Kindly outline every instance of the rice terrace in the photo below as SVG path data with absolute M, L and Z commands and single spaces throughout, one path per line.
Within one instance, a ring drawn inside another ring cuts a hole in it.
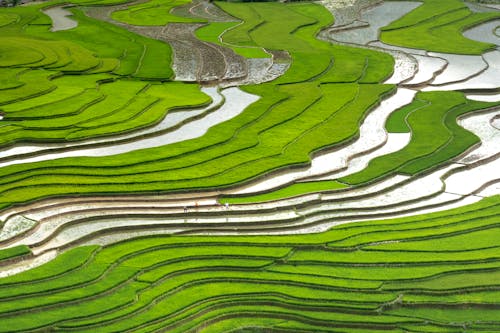
M 356 332 L 500 332 L 500 0 L 418 0 L 218 1 L 198 0 L 0 0 L 0 332 Z

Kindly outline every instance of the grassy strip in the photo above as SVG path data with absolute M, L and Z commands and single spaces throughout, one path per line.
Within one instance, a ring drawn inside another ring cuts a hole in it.
M 221 197 L 219 201 L 234 204 L 238 204 L 256 202 L 260 202 L 276 200 L 311 193 L 341 189 L 346 187 L 346 185 L 335 181 L 318 181 L 316 182 L 306 182 L 296 183 L 277 190 L 257 195 L 253 195 L 237 197 Z
M 471 40 L 464 37 L 461 33 L 466 29 L 484 22 L 500 17 L 500 13 L 472 13 L 461 0 L 426 0 L 423 4 L 400 19 L 383 28 L 380 37 L 383 42 L 395 45 L 438 52 L 461 54 L 472 54 L 479 55 L 496 47 L 494 44 L 485 43 Z
M 11 259 L 17 257 L 31 254 L 31 251 L 27 246 L 23 245 L 19 245 L 21 246 L 17 246 L 1 250 L 0 251 L 0 261 L 5 260 Z

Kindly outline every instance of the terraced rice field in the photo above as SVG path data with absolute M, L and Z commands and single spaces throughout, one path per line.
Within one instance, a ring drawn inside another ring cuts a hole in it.
M 226 2 L 146 0 L 73 1 L 63 3 L 52 1 L 0 9 L 0 317 L 0 332 L 78 331 L 88 332 L 500 332 L 499 276 L 500 264 L 499 109 L 500 64 L 499 11 L 494 5 L 471 4 L 458 0 L 390 1 L 382 2 L 366 0 L 285 3 L 271 2 Z

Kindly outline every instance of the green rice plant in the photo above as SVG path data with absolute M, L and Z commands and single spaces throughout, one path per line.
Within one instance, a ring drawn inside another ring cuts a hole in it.
M 71 271 L 78 268 L 88 261 L 97 248 L 96 246 L 87 246 L 85 247 L 79 247 L 64 253 L 58 256 L 53 260 L 41 266 L 32 269 L 9 277 L 3 278 L 0 281 L 1 288 L 5 288 L 8 284 L 9 287 L 14 284 L 32 283 L 36 281 L 48 279 Z
M 73 302 L 62 307 L 48 307 L 45 311 L 45 316 L 38 316 L 33 313 L 29 313 L 19 314 L 2 318 L 2 325 L 0 328 L 0 332 L 24 332 L 30 329 L 46 326 L 54 323 L 55 320 L 63 320 L 69 318 L 83 318 L 91 316 L 107 310 L 111 310 L 128 304 L 133 300 L 137 292 L 144 288 L 146 284 L 139 282 L 132 282 L 127 285 L 114 290 L 113 294 L 106 297 L 90 298 L 83 308 L 78 302 Z M 46 299 L 47 304 L 50 301 L 57 303 L 57 299 Z
M 20 110 L 12 113 L 7 113 L 0 131 L 5 134 L 0 141 L 6 144 L 13 141 L 28 140 L 36 141 L 49 138 L 53 140 L 80 140 L 85 138 L 109 135 L 126 132 L 153 125 L 161 121 L 169 110 L 185 107 L 193 107 L 209 103 L 209 97 L 201 92 L 198 86 L 179 83 L 154 84 L 148 87 L 144 82 L 123 80 L 100 84 L 98 90 L 89 88 L 98 85 L 99 80 L 109 77 L 105 75 L 91 75 L 80 76 L 63 78 L 56 80 L 59 88 L 52 93 L 38 99 L 38 103 L 44 103 L 40 106 L 33 106 L 28 109 Z M 59 102 L 45 103 L 50 100 L 63 97 Z M 118 94 L 117 91 L 125 91 L 127 94 Z M 20 102 L 25 106 L 34 104 Z M 63 98 L 70 94 L 76 94 L 68 98 Z
M 471 303 L 480 304 L 478 303 L 497 304 L 500 296 L 498 291 L 485 289 L 484 291 L 473 291 L 469 290 L 467 293 L 459 292 L 454 293 L 450 292 L 441 294 L 410 292 L 406 294 L 403 299 L 407 303 L 426 303 L 430 305 L 437 304 L 448 304 Z
M 412 139 L 406 147 L 397 152 L 376 158 L 369 163 L 368 167 L 357 173 L 342 178 L 341 181 L 350 184 L 358 184 L 374 180 L 392 172 L 400 172 L 412 175 L 440 165 L 444 162 L 460 154 L 477 142 L 478 138 L 456 124 L 456 118 L 466 113 L 483 109 L 495 105 L 495 103 L 489 103 L 469 101 L 459 92 L 419 92 L 416 97 L 419 101 L 407 107 L 416 110 L 405 118 L 412 131 Z M 422 106 L 422 102 L 426 104 Z
M 302 264 L 293 263 L 277 264 L 268 268 L 269 271 L 284 272 L 288 273 L 301 274 L 324 276 L 334 276 L 338 278 L 352 279 L 356 282 L 363 281 L 370 281 L 382 283 L 386 281 L 391 282 L 401 282 L 427 278 L 440 274 L 447 274 L 455 272 L 462 273 L 469 270 L 499 268 L 500 261 L 490 261 L 492 262 L 462 263 L 457 263 L 425 264 L 414 265 L 412 264 L 406 264 L 390 266 L 380 265 L 376 266 L 372 265 L 347 265 L 327 263 L 316 263 Z
M 311 107 L 321 95 L 321 91 L 312 84 L 282 86 L 281 90 L 289 94 L 295 94 L 293 98 L 273 109 L 273 113 L 241 132 L 233 144 L 226 147 L 220 146 L 205 152 L 207 158 L 193 168 L 188 166 L 194 163 L 190 155 L 185 158 L 188 163 L 181 174 L 177 171 L 183 164 L 183 158 L 174 160 L 172 172 L 167 175 L 165 167 L 151 169 L 154 171 L 141 175 L 141 181 L 137 183 L 137 175 L 131 174 L 116 175 L 112 179 L 108 178 L 108 184 L 103 184 L 103 178 L 95 174 L 81 177 L 69 176 L 67 184 L 78 184 L 80 190 L 84 190 L 83 181 L 91 186 L 87 190 L 92 191 L 104 186 L 111 191 L 120 191 L 126 188 L 130 190 L 140 190 L 146 186 L 153 188 L 155 180 L 161 175 L 162 182 L 171 181 L 173 186 L 184 188 L 201 181 L 207 186 L 223 181 L 230 183 L 257 173 L 272 169 L 290 162 L 301 163 L 309 162 L 309 152 L 336 143 L 340 143 L 355 136 L 358 130 L 359 123 L 363 117 L 367 108 L 377 102 L 380 97 L 392 88 L 391 86 L 366 85 L 362 87 L 356 102 L 336 113 L 336 109 L 331 107 L 338 103 L 336 107 L 342 107 L 356 92 L 356 86 L 345 86 L 346 91 L 351 91 L 351 95 L 338 96 L 329 94 L 325 98 L 323 106 Z M 43 191 L 51 191 L 57 188 L 48 185 L 53 181 L 54 168 L 50 177 L 42 176 L 38 170 L 32 170 L 39 175 L 34 179 L 25 178 L 28 185 L 34 187 L 33 180 L 44 187 Z M 239 159 L 235 159 L 227 153 L 227 149 L 238 150 Z M 244 142 L 247 149 L 242 151 L 235 143 Z M 215 158 L 214 149 L 221 151 L 220 158 Z M 335 133 L 335 137 L 329 137 L 318 133 Z M 299 96 L 296 92 L 305 90 L 309 92 Z M 256 141 L 254 132 L 259 135 L 258 144 L 254 147 Z M 153 165 L 142 164 L 137 167 L 149 168 Z M 20 199 L 19 194 L 15 189 L 12 195 Z M 124 186 L 120 184 L 130 184 L 134 178 L 134 185 Z M 64 186 L 68 188 L 73 185 L 59 186 L 60 191 Z M 112 172 L 111 169 L 103 169 L 104 172 Z M 28 193 L 32 195 L 41 192 L 37 191 Z M 4 191 L 5 198 L 11 195 Z M 185 146 L 184 142 L 178 146 Z M 60 179 L 67 178 L 62 175 Z M 326 85 L 323 89 L 329 89 Z
M 182 260 L 177 260 L 170 263 L 164 264 L 139 275 L 138 280 L 148 282 L 157 281 L 168 275 L 172 275 L 177 272 L 198 269 L 200 270 L 210 268 L 216 269 L 239 268 L 261 268 L 271 264 L 274 262 L 268 258 L 257 257 L 253 258 L 249 255 L 245 254 L 245 257 L 240 257 L 226 254 L 222 255 L 217 254 L 215 259 L 211 259 L 206 256 L 194 259 L 192 258 L 182 258 Z M 266 257 L 269 257 L 269 254 L 263 251 Z
M 463 30 L 487 21 L 500 17 L 500 13 L 472 13 L 460 0 L 447 0 L 443 1 L 431 0 L 427 0 L 420 6 L 400 19 L 395 21 L 388 26 L 382 28 L 380 39 L 389 44 L 438 52 L 461 54 L 481 54 L 489 50 L 493 49 L 495 45 L 487 43 L 475 41 L 465 38 L 462 34 Z
M 472 271 L 453 273 L 449 273 L 445 275 L 435 276 L 430 279 L 424 279 L 412 281 L 398 282 L 385 282 L 382 288 L 386 290 L 433 290 L 431 291 L 441 290 L 475 288 L 493 287 L 498 285 L 500 272 L 499 268 L 494 270 L 482 270 Z
M 229 300 L 225 302 L 219 300 L 220 308 L 215 304 L 211 307 L 210 311 L 204 311 L 202 316 L 192 316 L 193 318 L 186 317 L 187 320 L 180 321 L 181 325 L 172 325 L 172 320 L 165 320 L 166 323 L 170 323 L 173 327 L 168 331 L 177 332 L 185 332 L 188 330 L 199 330 L 213 319 L 227 314 L 231 317 L 249 316 L 253 317 L 255 323 L 259 323 L 261 317 L 267 318 L 274 315 L 278 318 L 290 318 L 290 316 L 295 316 L 307 322 L 318 322 L 322 324 L 326 327 L 330 326 L 341 327 L 359 326 L 359 323 L 363 323 L 368 327 L 376 327 L 378 323 L 386 329 L 396 323 L 412 323 L 411 319 L 403 318 L 396 316 L 389 316 L 384 314 L 377 316 L 370 314 L 361 314 L 347 313 L 340 311 L 319 310 L 318 307 L 299 307 L 287 306 L 287 302 L 282 300 L 270 301 L 268 299 L 261 302 L 257 299 L 256 301 L 240 300 L 236 303 Z M 163 301 L 156 304 L 145 312 L 133 317 L 125 319 L 114 325 L 117 329 L 122 330 L 136 328 L 141 324 L 147 323 L 154 324 L 155 313 L 165 316 L 167 304 Z M 218 292 L 224 292 L 226 285 L 222 284 L 219 286 L 213 286 L 218 289 L 210 290 L 199 290 L 205 294 L 210 294 Z M 97 332 L 110 332 L 113 328 L 99 327 Z M 240 285 L 239 288 L 245 288 L 245 285 Z M 232 288 L 227 291 L 234 290 Z
M 110 73 L 117 69 L 119 67 L 120 63 L 121 62 L 117 59 L 111 58 L 102 58 L 104 59 L 100 59 L 100 63 L 98 67 L 86 72 L 86 74 L 93 74 Z
M 448 131 L 452 133 L 452 137 L 446 146 L 440 149 L 438 152 L 426 157 L 416 159 L 402 167 L 400 171 L 407 174 L 415 174 L 431 168 L 436 167 L 458 156 L 479 142 L 479 138 L 459 125 L 456 120 L 459 117 L 470 112 L 486 109 L 492 107 L 497 103 L 492 104 L 490 103 L 471 101 L 467 101 L 466 104 L 456 108 L 451 109 L 445 116 L 444 123 Z
M 375 248 L 379 250 L 385 250 L 390 251 L 394 250 L 419 251 L 456 251 L 477 249 L 497 246 L 498 238 L 500 235 L 500 227 L 489 228 L 482 230 L 470 225 L 469 229 L 465 229 L 454 234 L 447 233 L 442 235 L 438 241 L 438 235 L 434 235 L 427 239 L 419 239 L 418 235 L 415 235 L 418 240 L 401 241 L 390 244 L 385 244 L 377 246 L 369 246 L 364 248 L 367 249 Z
M 422 253 L 401 251 L 358 250 L 353 252 L 330 251 L 318 250 L 298 250 L 287 260 L 291 262 L 304 262 L 308 263 L 321 262 L 361 264 L 370 264 L 397 265 L 407 263 L 435 263 L 458 262 L 456 263 L 475 261 L 485 258 L 490 258 L 494 260 L 500 259 L 498 248 L 483 249 L 466 251 L 447 252 L 430 251 L 426 253 L 426 259 L 422 259 Z
M 392 22 L 388 25 L 380 29 L 383 31 L 394 30 L 409 27 L 440 16 L 450 12 L 459 11 L 467 7 L 463 2 L 455 0 L 447 0 L 443 1 L 431 0 L 424 0 L 420 6 L 399 19 Z
M 2 106 L 8 117 L 45 117 L 55 116 L 65 114 L 64 110 L 51 112 L 50 110 L 44 111 L 39 110 L 42 108 L 49 108 L 52 106 L 56 107 L 57 103 L 60 103 L 70 98 L 74 98 L 88 90 L 96 90 L 99 81 L 113 78 L 108 75 L 65 75 L 50 80 L 57 88 L 44 95 L 16 102 Z
M 116 287 L 119 286 L 131 278 L 136 273 L 136 269 L 121 267 L 113 270 L 106 275 L 106 279 L 100 280 L 94 283 L 81 288 L 71 289 L 54 293 L 39 295 L 32 295 L 27 298 L 16 298 L 10 302 L 2 302 L 0 305 L 0 312 L 2 314 L 36 307 L 40 307 L 67 302 L 72 302 L 76 300 L 98 295 Z
M 36 281 L 31 281 L 29 284 L 23 283 L 15 285 L 6 285 L 0 288 L 0 299 L 19 297 L 34 297 L 38 295 L 43 295 L 49 293 L 56 293 L 63 289 L 76 288 L 82 288 L 83 286 L 96 281 L 96 279 L 102 278 L 108 266 L 102 265 L 89 265 L 85 266 L 79 267 L 63 274 L 46 280 Z
M 111 16 L 114 20 L 134 25 L 147 26 L 161 26 L 173 22 L 199 22 L 203 20 L 183 17 L 173 15 L 170 13 L 173 7 L 179 6 L 190 2 L 186 0 L 171 0 L 167 1 L 153 0 L 147 1 L 149 2 L 132 5 L 126 9 L 113 12 Z
M 71 130 L 70 126 L 93 119 L 98 119 L 102 117 L 113 113 L 128 104 L 130 99 L 140 91 L 146 87 L 146 83 L 138 81 L 117 81 L 101 85 L 99 90 L 106 98 L 100 103 L 93 105 L 79 113 L 74 115 L 68 115 L 64 117 L 55 118 L 44 121 L 39 119 L 33 120 L 24 120 L 18 125 L 28 129 L 43 129 L 50 130 L 60 128 L 68 128 Z M 118 94 L 119 91 L 125 95 Z
M 0 104 L 1 106 L 15 102 L 32 98 L 48 93 L 57 87 L 50 81 L 51 76 L 55 73 L 44 70 L 30 70 L 23 72 L 21 72 L 17 79 L 24 84 L 19 86 L 18 87 L 6 90 L 0 90 Z
M 31 27 L 27 29 L 30 34 L 39 37 L 59 40 L 70 40 L 97 54 L 102 59 L 109 59 L 105 61 L 110 63 L 111 70 L 120 75 L 130 75 L 148 79 L 168 79 L 173 76 L 173 72 L 170 67 L 171 63 L 171 49 L 169 45 L 165 43 L 135 34 L 123 28 L 104 22 L 87 17 L 81 10 L 72 9 L 73 16 L 78 22 L 78 26 L 72 30 L 60 31 L 55 34 L 48 31 L 47 27 Z M 119 60 L 119 66 L 115 63 Z
M 410 307 L 403 307 L 388 311 L 388 313 L 397 316 L 410 317 L 440 323 L 453 323 L 458 326 L 464 327 L 470 326 L 470 322 L 476 321 L 498 323 L 498 310 L 496 307 L 490 308 L 470 304 L 461 308 L 453 307 L 438 307 L 434 306 Z
M 45 54 L 42 53 L 33 48 L 27 47 L 24 45 L 29 44 L 25 39 L 14 38 L 8 37 L 0 38 L 0 51 L 2 55 L 0 59 L 0 67 L 18 66 L 34 64 L 40 62 L 45 58 Z
M 172 51 L 169 45 L 160 41 L 147 39 L 145 38 L 141 41 L 145 47 L 140 61 L 139 66 L 133 76 L 140 78 L 158 80 L 171 78 L 173 76 L 173 72 L 171 66 Z
M 477 212 L 466 212 L 446 217 L 446 219 L 429 219 L 415 220 L 411 223 L 403 223 L 393 226 L 391 231 L 387 231 L 382 233 L 377 230 L 377 226 L 363 226 L 363 232 L 358 229 L 345 230 L 345 233 L 341 233 L 336 237 L 334 242 L 328 244 L 333 247 L 350 248 L 360 246 L 393 241 L 420 240 L 429 237 L 433 238 L 441 235 L 449 237 L 454 234 L 458 234 L 465 233 L 471 230 L 481 229 L 489 225 L 490 219 L 494 217 L 498 209 L 496 205 L 487 208 L 481 209 L 481 218 L 477 218 Z
M 390 114 L 386 122 L 385 126 L 386 130 L 390 133 L 410 133 L 411 129 L 407 123 L 407 119 L 410 114 L 424 107 L 430 106 L 428 101 L 418 100 L 420 99 L 414 99 L 411 103 L 402 107 Z
M 250 46 L 258 47 L 258 46 L 249 34 L 252 31 L 265 22 L 256 10 L 255 6 L 241 5 L 243 6 L 229 2 L 222 2 L 220 1 L 215 4 L 229 14 L 241 20 L 241 24 L 236 25 L 233 29 L 226 31 L 223 36 L 223 40 L 231 45 Z
M 11 259 L 17 257 L 31 254 L 31 251 L 28 246 L 22 245 L 18 246 L 17 246 L 1 250 L 0 251 L 0 261 Z
M 334 47 L 313 37 L 320 28 L 332 22 L 331 14 L 320 6 L 305 4 L 294 4 L 286 5 L 271 3 L 267 4 L 221 5 L 231 7 L 236 17 L 254 15 L 254 28 L 242 30 L 259 46 L 274 49 L 288 49 L 294 60 L 292 67 L 278 83 L 291 83 L 299 81 L 312 80 L 301 85 L 290 84 L 279 87 L 273 84 L 244 88 L 263 97 L 243 114 L 232 120 L 214 127 L 204 137 L 172 145 L 167 150 L 161 147 L 104 158 L 81 158 L 35 163 L 29 171 L 22 165 L 3 169 L 2 180 L 9 186 L 3 188 L 3 205 L 9 205 L 9 198 L 20 200 L 30 200 L 35 195 L 45 196 L 74 191 L 85 193 L 131 191 L 149 191 L 209 187 L 233 184 L 288 165 L 309 163 L 311 152 L 353 139 L 357 133 L 357 127 L 370 107 L 391 90 L 392 86 L 361 85 L 359 100 L 338 112 L 333 112 L 344 104 L 342 97 L 329 101 L 335 103 L 333 109 L 328 109 L 328 95 L 339 96 L 343 90 L 349 90 L 348 96 L 359 88 L 339 85 L 334 86 L 324 85 L 319 88 L 317 82 L 328 82 L 334 78 L 340 79 L 348 63 L 359 69 L 350 81 L 376 82 L 391 72 L 386 70 L 387 63 L 378 53 L 364 50 L 359 55 L 352 49 L 342 54 L 346 63 L 337 67 L 341 47 Z M 70 119 L 58 119 L 49 131 L 37 129 L 46 128 L 43 124 L 27 123 L 28 127 L 21 131 L 19 126 L 9 123 L 4 130 L 6 142 L 12 142 L 22 137 L 43 139 L 80 138 L 82 133 L 71 135 L 65 127 L 76 120 L 80 123 L 94 118 L 85 118 L 91 107 Z M 82 45 L 91 50 L 98 49 L 96 40 L 97 32 L 110 37 L 123 32 L 117 28 L 110 28 L 108 24 L 94 24 L 100 30 L 90 30 L 92 21 L 75 11 L 75 15 L 81 24 L 78 28 L 56 34 L 57 38 L 82 36 Z M 17 185 L 32 189 L 29 194 L 21 195 L 21 189 L 15 189 L 14 179 L 21 181 Z M 101 130 L 120 132 L 126 129 L 117 123 Z M 143 123 L 143 118 L 137 117 L 125 126 L 138 126 Z M 372 58 L 384 65 L 377 69 L 370 65 Z M 57 165 L 63 169 L 56 186 L 52 181 L 58 177 Z M 51 179 L 41 176 L 49 170 L 45 165 L 50 165 Z M 138 65 L 134 64 L 126 70 L 135 73 Z M 109 57 L 113 54 L 100 52 L 99 57 Z M 101 135 L 97 127 L 89 135 Z M 155 113 L 153 122 L 161 118 L 160 113 Z M 244 24 L 225 33 L 234 33 Z M 265 19 L 266 24 L 260 24 L 257 18 Z M 321 117 L 316 119 L 315 112 L 321 112 Z M 88 38 L 84 38 L 84 33 L 91 32 Z M 107 183 L 103 183 L 104 175 L 114 177 L 106 177 Z M 155 155 L 156 161 L 146 157 Z M 326 131 L 335 136 L 325 136 Z M 272 32 L 278 38 L 270 38 Z M 67 162 L 72 164 L 68 169 Z M 334 66 L 330 68 L 333 59 Z M 337 70 L 339 74 L 332 75 Z
M 17 88 L 24 84 L 18 80 L 18 76 L 26 69 L 20 68 L 0 68 L 0 90 L 7 89 Z
M 101 100 L 104 98 L 104 94 L 99 93 L 97 89 L 88 89 L 71 96 L 67 97 L 55 102 L 32 107 L 14 112 L 6 113 L 5 119 L 6 123 L 11 120 L 14 126 L 15 121 L 22 121 L 30 119 L 45 119 L 57 117 L 63 117 L 77 114 L 84 108 Z M 19 103 L 15 103 L 14 104 L 10 104 L 7 106 L 14 106 Z M 57 88 L 54 92 L 59 90 Z M 73 90 L 77 91 L 77 88 Z
M 463 291 L 496 285 L 500 259 L 494 237 L 490 237 L 491 247 L 453 251 L 453 247 L 423 254 L 406 250 L 335 251 L 324 246 L 341 235 L 362 235 L 370 230 L 381 233 L 413 225 L 435 225 L 434 236 L 428 234 L 429 248 L 439 248 L 439 244 L 449 239 L 449 244 L 460 242 L 456 234 L 443 234 L 439 226 L 453 223 L 458 218 L 469 222 L 469 215 L 483 221 L 499 211 L 498 197 L 491 197 L 472 205 L 421 216 L 343 225 L 321 234 L 280 236 L 158 236 L 128 240 L 102 248 L 90 247 L 77 248 L 38 268 L 9 278 L 0 280 L 0 291 L 5 296 L 0 306 L 3 311 L 1 331 L 21 331 L 51 329 L 103 332 L 139 329 L 143 331 L 165 329 L 182 332 L 209 323 L 215 318 L 252 316 L 256 324 L 263 318 L 289 316 L 300 323 L 327 327 L 403 329 L 418 324 L 433 330 L 435 324 L 447 329 L 484 317 L 478 309 L 484 309 L 483 304 L 496 302 L 496 291 L 475 291 L 471 294 Z M 426 294 L 417 291 L 447 289 L 448 295 Z M 498 223 L 491 217 L 488 224 L 493 227 Z M 492 311 L 485 316 L 492 322 L 494 317 Z M 464 316 L 463 306 L 473 309 Z M 430 313 L 430 309 L 440 309 L 440 313 Z M 302 327 L 294 324 L 278 327 Z M 382 248 L 391 244 L 378 244 Z
M 210 256 L 222 256 L 227 255 L 236 256 L 251 256 L 249 257 L 261 256 L 265 258 L 279 258 L 284 256 L 289 253 L 291 249 L 287 247 L 266 247 L 229 245 L 227 246 L 218 244 L 217 246 L 204 246 L 180 248 L 174 249 L 170 248 L 151 250 L 146 253 L 126 259 L 123 263 L 123 266 L 128 267 L 144 268 L 156 265 L 156 264 L 176 259 L 184 258 Z M 144 281 L 149 282 L 147 278 L 143 278 Z
M 334 181 L 314 181 L 312 182 L 300 182 L 272 191 L 256 195 L 252 195 L 233 197 L 221 197 L 219 201 L 233 204 L 237 204 L 257 202 L 269 201 L 282 199 L 305 194 L 326 191 L 330 191 L 345 188 L 347 185 Z
M 13 23 L 19 20 L 19 16 L 13 13 L 0 13 L 0 27 L 2 27 Z
M 258 47 L 241 47 L 235 46 L 229 43 L 225 43 L 225 40 L 222 36 L 224 35 L 241 24 L 237 22 L 212 22 L 202 27 L 201 27 L 195 31 L 195 34 L 198 39 L 231 48 L 234 52 L 238 54 L 247 58 L 268 58 L 271 56 L 265 52 L 262 48 Z
M 185 316 L 185 309 L 198 312 L 214 301 L 218 303 L 225 298 L 233 299 L 237 297 L 247 301 L 249 296 L 253 299 L 261 295 L 282 295 L 288 298 L 303 299 L 307 302 L 314 303 L 320 303 L 347 307 L 352 304 L 353 308 L 367 304 L 391 301 L 395 297 L 389 293 L 382 295 L 363 295 L 352 290 L 349 292 L 332 290 L 318 284 L 314 285 L 301 285 L 297 283 L 290 283 L 294 280 L 314 280 L 313 277 L 301 277 L 297 275 L 280 275 L 285 280 L 279 280 L 279 284 L 270 280 L 277 275 L 260 274 L 256 275 L 249 271 L 240 271 L 220 270 L 222 271 L 198 272 L 196 276 L 183 274 L 170 277 L 153 289 L 144 291 L 136 304 L 129 309 L 125 309 L 103 317 L 110 323 L 100 322 L 99 327 L 100 331 L 104 332 L 115 329 L 123 330 L 154 319 L 169 316 L 172 323 Z M 90 320 L 72 322 L 70 327 L 77 327 L 92 324 Z M 142 309 L 157 298 L 153 305 Z M 361 296 L 355 302 L 351 300 L 357 296 Z M 327 281 L 325 277 L 316 282 Z M 121 318 L 117 324 L 116 318 Z M 160 297 L 165 294 L 169 297 Z M 286 280 L 291 277 L 292 281 Z

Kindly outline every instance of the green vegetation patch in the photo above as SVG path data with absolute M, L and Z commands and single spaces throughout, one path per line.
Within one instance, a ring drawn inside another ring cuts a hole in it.
M 18 246 L 17 246 L 1 250 L 0 251 L 0 262 L 4 260 L 12 259 L 20 256 L 29 255 L 31 254 L 31 251 L 28 246 L 22 245 Z
M 496 12 L 482 13 L 472 13 L 466 6 L 463 1 L 457 0 L 425 0 L 423 4 L 398 20 L 381 29 L 381 33 L 380 38 L 383 42 L 394 45 L 431 51 L 447 53 L 479 55 L 496 47 L 494 44 L 485 43 L 468 39 L 463 36 L 462 32 L 468 28 L 500 17 L 500 13 Z
M 232 329 L 238 329 L 248 322 L 243 319 L 251 315 L 254 323 L 267 322 L 274 328 L 284 327 L 296 331 L 304 327 L 325 330 L 332 327 L 341 327 L 349 331 L 403 329 L 412 325 L 449 331 L 485 317 L 480 309 L 496 308 L 498 291 L 486 289 L 497 285 L 500 262 L 498 237 L 490 237 L 490 247 L 484 247 L 478 242 L 470 243 L 466 249 L 440 248 L 441 244 L 459 244 L 459 234 L 443 233 L 442 228 L 463 226 L 461 235 L 476 234 L 499 228 L 497 221 L 490 217 L 500 214 L 499 196 L 481 200 L 475 204 L 437 213 L 387 220 L 371 221 L 340 225 L 325 233 L 305 235 L 273 236 L 156 236 L 129 240 L 104 247 L 93 246 L 72 249 L 45 265 L 0 281 L 2 324 L 0 331 L 11 332 L 37 329 L 109 332 L 139 329 L 143 331 L 164 329 L 175 333 L 200 327 L 217 329 L 225 325 L 211 325 L 213 319 L 231 318 Z M 426 229 L 427 235 L 420 234 L 414 241 L 417 248 L 423 241 L 425 251 L 397 249 L 403 231 L 411 232 Z M 385 236 L 385 242 L 378 242 L 376 236 L 369 246 L 363 243 L 375 233 Z M 470 223 L 476 220 L 486 221 L 481 228 Z M 339 247 L 343 240 L 351 241 L 350 247 Z M 275 322 L 266 319 L 275 318 L 293 318 Z M 464 305 L 469 309 L 463 318 Z M 492 312 L 485 315 L 494 321 Z M 338 249 L 326 244 L 338 244 Z
M 269 58 L 270 54 L 266 53 L 262 48 L 255 46 L 241 47 L 235 46 L 230 43 L 226 43 L 224 38 L 222 38 L 223 34 L 225 36 L 229 30 L 233 29 L 241 24 L 237 22 L 212 22 L 196 30 L 195 32 L 195 36 L 201 40 L 209 42 L 223 46 L 231 48 L 236 53 L 247 58 Z
M 19 16 L 13 13 L 0 13 L 0 27 L 16 22 L 19 20 Z
M 158 0 L 150 0 L 148 2 L 129 6 L 127 9 L 116 11 L 111 16 L 114 20 L 134 25 L 147 26 L 159 26 L 174 22 L 203 22 L 203 20 L 177 16 L 170 14 L 172 8 L 189 3 L 191 0 L 170 0 L 166 1 Z
M 237 197 L 221 197 L 219 201 L 234 204 L 258 202 L 277 200 L 291 197 L 305 194 L 325 191 L 329 191 L 346 188 L 346 185 L 335 181 L 317 181 L 313 182 L 304 182 L 296 183 L 274 191 L 270 191 L 262 194 L 256 195 Z
M 370 181 L 393 172 L 398 172 L 413 175 L 437 166 L 462 153 L 479 140 L 476 136 L 460 127 L 456 121 L 458 117 L 467 113 L 488 108 L 498 104 L 472 101 L 466 99 L 460 92 L 419 92 L 416 96 L 416 101 L 400 110 L 389 120 L 391 129 L 402 130 L 406 125 L 411 127 L 412 137 L 410 143 L 403 149 L 394 153 L 378 157 L 371 161 L 366 169 L 345 177 L 340 180 L 349 184 L 358 184 Z
M 21 102 L 22 106 L 18 106 L 14 103 L 6 105 L 6 110 L 13 109 L 17 111 L 11 113 L 7 112 L 0 128 L 0 133 L 3 133 L 0 143 L 7 144 L 18 141 L 42 141 L 47 139 L 54 140 L 79 140 L 87 138 L 113 135 L 135 130 L 153 125 L 161 121 L 170 110 L 204 105 L 210 102 L 210 98 L 201 92 L 197 85 L 191 85 L 175 82 L 159 83 L 150 85 L 143 81 L 127 80 L 118 80 L 106 83 L 98 83 L 108 76 L 100 75 L 88 76 L 63 77 L 53 81 L 58 83 L 57 88 L 50 94 L 46 94 L 38 99 L 39 105 Z M 23 105 L 30 108 L 22 109 Z

